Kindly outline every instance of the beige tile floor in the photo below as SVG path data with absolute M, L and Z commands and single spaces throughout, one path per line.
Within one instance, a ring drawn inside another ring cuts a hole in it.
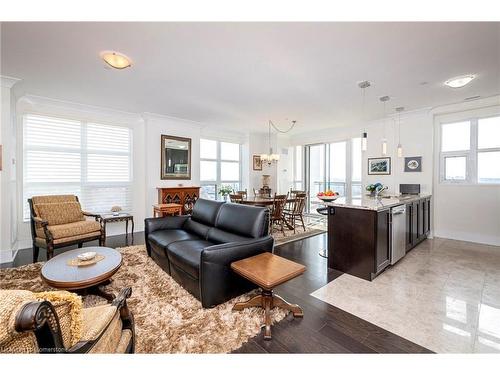
M 344 274 L 311 294 L 315 297 L 438 353 L 500 353 L 500 247 L 436 238 L 427 240 L 414 249 L 398 263 L 384 272 L 372 282 L 366 281 L 350 275 Z

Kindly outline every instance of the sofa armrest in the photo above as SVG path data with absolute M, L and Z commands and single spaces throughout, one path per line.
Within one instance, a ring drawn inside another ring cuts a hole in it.
M 144 226 L 145 242 L 148 255 L 151 256 L 151 247 L 148 240 L 148 237 L 150 233 L 160 230 L 173 229 L 181 229 L 190 216 L 188 215 L 181 215 L 179 216 L 168 216 L 157 218 L 146 218 L 144 221 L 145 225 Z
M 271 236 L 264 237 L 243 242 L 235 242 L 211 246 L 204 249 L 201 254 L 200 271 L 200 295 L 203 308 L 211 307 L 221 303 L 234 296 L 239 295 L 256 287 L 252 283 L 238 275 L 232 270 L 230 266 L 232 262 L 247 258 L 261 253 L 273 251 L 274 238 Z

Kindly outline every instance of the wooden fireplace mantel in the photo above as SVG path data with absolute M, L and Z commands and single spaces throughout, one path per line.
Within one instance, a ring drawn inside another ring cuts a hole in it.
M 171 203 L 175 203 L 183 205 L 183 214 L 187 214 L 191 213 L 194 204 L 200 195 L 200 187 L 192 186 L 184 186 L 180 187 L 157 187 L 158 195 L 158 204 Z

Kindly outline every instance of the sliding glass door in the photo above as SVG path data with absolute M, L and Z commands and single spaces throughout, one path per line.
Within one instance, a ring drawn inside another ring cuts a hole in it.
M 314 214 L 320 205 L 316 196 L 320 191 L 331 190 L 337 192 L 342 196 L 355 198 L 361 196 L 361 142 L 360 138 L 353 138 L 353 139 L 325 144 L 306 145 L 305 150 L 305 178 L 306 190 L 309 191 L 309 195 L 307 211 Z

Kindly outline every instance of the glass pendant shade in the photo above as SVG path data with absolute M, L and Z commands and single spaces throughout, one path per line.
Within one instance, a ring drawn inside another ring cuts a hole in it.
M 362 137 L 361 140 L 361 145 L 362 151 L 366 151 L 367 149 L 367 134 L 368 133 L 364 132 Z
M 401 144 L 398 144 L 397 149 L 397 153 L 398 157 L 401 157 L 399 158 L 403 157 L 403 149 Z
M 382 155 L 385 156 L 387 155 L 387 141 L 388 140 L 384 139 L 382 141 Z

